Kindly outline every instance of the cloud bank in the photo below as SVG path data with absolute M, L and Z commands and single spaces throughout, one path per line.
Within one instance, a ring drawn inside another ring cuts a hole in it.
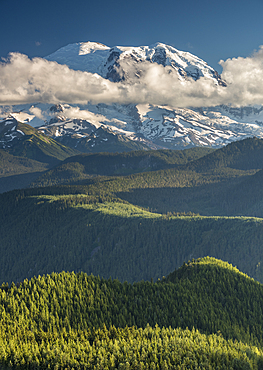
M 228 82 L 228 92 L 227 97 L 233 105 L 242 106 L 250 104 L 263 104 L 263 46 L 260 46 L 259 50 L 254 52 L 252 56 L 244 58 L 242 57 L 234 58 L 219 62 L 223 69 L 222 78 Z
M 167 104 L 176 107 L 193 107 L 212 106 L 222 104 L 230 104 L 234 106 L 242 106 L 252 104 L 263 104 L 263 45 L 252 56 L 245 58 L 234 58 L 219 62 L 223 69 L 222 77 L 227 83 L 228 87 L 216 86 L 213 80 L 202 78 L 196 81 L 188 80 L 181 83 L 175 73 L 170 73 L 170 69 L 161 65 L 146 63 L 142 65 L 142 77 L 135 83 L 114 83 L 95 74 L 72 70 L 66 66 L 40 58 L 29 59 L 25 54 L 11 53 L 8 61 L 0 64 L 0 105 L 11 105 L 40 102 L 53 104 L 58 103 L 79 104 L 94 103 L 114 103 L 125 104 L 134 103 Z

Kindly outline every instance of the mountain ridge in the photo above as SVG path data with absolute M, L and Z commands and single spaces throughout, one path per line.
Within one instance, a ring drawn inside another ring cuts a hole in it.
M 148 148 L 181 149 L 197 146 L 220 147 L 226 145 L 231 142 L 254 136 L 263 138 L 263 108 L 259 106 L 253 106 L 237 108 L 224 105 L 213 107 L 189 108 L 179 108 L 175 106 L 152 104 L 120 104 L 116 103 L 80 104 L 67 104 L 60 102 L 53 104 L 47 104 L 36 102 L 32 104 L 24 104 L 11 107 L 1 107 L 3 117 L 7 114 L 44 132 L 55 140 L 66 143 L 72 148 L 79 148 L 82 152 L 107 151 L 107 145 L 97 147 L 96 141 L 92 142 L 97 131 L 101 127 L 111 135 L 115 135 L 120 140 L 129 140 L 138 146 L 143 145 Z M 215 85 L 224 88 L 224 83 L 216 71 L 200 58 L 187 52 L 180 51 L 171 46 L 161 43 L 157 43 L 151 46 L 133 47 L 108 47 L 99 43 L 86 42 L 71 44 L 46 57 L 47 60 L 65 64 L 72 68 L 99 75 L 118 84 L 127 84 L 140 83 L 148 69 L 153 66 L 161 66 L 167 74 L 173 73 L 182 84 L 189 80 L 196 81 L 201 78 L 211 80 Z

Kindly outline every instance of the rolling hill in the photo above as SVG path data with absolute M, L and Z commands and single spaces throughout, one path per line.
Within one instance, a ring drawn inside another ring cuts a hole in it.
M 45 171 L 49 168 L 48 164 L 24 157 L 14 156 L 10 154 L 4 150 L 0 149 L 0 193 L 1 193 L 15 189 L 28 187 L 32 181 L 39 177 L 40 173 Z
M 7 193 L 0 196 L 2 213 L 0 226 L 1 242 L 0 281 L 18 281 L 40 274 L 63 271 L 81 271 L 131 282 L 141 280 L 157 279 L 161 274 L 167 275 L 186 260 L 207 255 L 226 260 L 236 265 L 243 271 L 258 280 L 263 281 L 262 259 L 262 220 L 263 208 L 261 178 L 262 141 L 258 139 L 247 139 L 215 151 L 199 148 L 183 151 L 148 151 L 114 154 L 80 155 L 66 159 L 63 164 L 46 173 L 37 185 L 65 182 L 72 185 L 41 187 Z M 166 169 L 154 170 L 161 167 Z
M 1 315 L 0 338 L 0 363 L 2 367 L 17 368 L 21 367 L 38 369 L 58 366 L 63 369 L 70 367 L 92 369 L 101 367 L 111 369 L 121 368 L 150 369 L 196 368 L 261 369 L 263 364 L 262 339 L 262 296 L 262 285 L 256 282 L 227 263 L 209 257 L 190 261 L 167 277 L 155 282 L 140 282 L 133 285 L 110 279 L 106 280 L 82 273 L 63 273 L 36 277 L 11 286 L 3 284 L 0 289 L 0 309 Z
M 261 262 L 263 258 L 262 248 L 263 232 L 262 219 L 241 217 L 207 217 L 195 215 L 175 214 L 164 215 L 147 211 L 109 195 L 93 195 L 88 186 L 75 186 L 71 187 L 30 189 L 1 194 L 0 199 L 2 212 L 0 221 L 1 242 L 0 281 L 16 282 L 36 275 L 63 271 L 82 271 L 106 278 L 110 277 L 129 282 L 154 279 L 167 274 L 187 260 L 209 255 L 226 260 L 236 265 L 246 273 L 260 281 L 263 281 L 263 272 Z
M 45 173 L 34 182 L 31 186 L 49 186 L 59 184 L 89 184 L 90 192 L 106 194 L 112 194 L 131 203 L 160 213 L 175 212 L 191 212 L 209 216 L 217 215 L 222 216 L 250 216 L 263 217 L 261 182 L 261 170 L 263 166 L 263 141 L 255 138 L 249 138 L 216 150 L 197 148 L 181 151 L 167 151 L 137 152 L 120 155 L 112 155 L 102 154 L 86 156 L 76 156 L 68 159 L 59 166 Z M 100 179 L 95 176 L 105 176 Z
M 158 170 L 172 168 L 180 166 L 201 157 L 213 151 L 213 149 L 207 148 L 193 148 L 182 150 L 150 150 L 146 151 L 139 150 L 130 152 L 118 153 L 83 154 L 70 157 L 65 160 L 59 165 L 46 172 L 35 181 L 31 186 L 48 186 L 73 183 L 98 176 L 118 176 Z

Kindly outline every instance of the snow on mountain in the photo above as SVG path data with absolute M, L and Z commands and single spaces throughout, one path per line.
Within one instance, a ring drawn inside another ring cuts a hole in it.
M 96 136 L 101 137 L 100 146 L 114 136 L 139 143 L 154 148 L 166 148 L 179 149 L 192 146 L 204 146 L 219 147 L 240 139 L 250 136 L 256 136 L 263 139 L 263 107 L 259 106 L 236 108 L 225 106 L 210 107 L 199 109 L 189 109 L 173 107 L 167 105 L 133 104 L 124 105 L 116 104 L 79 105 L 61 104 L 44 104 L 36 102 L 33 106 L 29 104 L 10 107 L 0 107 L 0 112 L 3 119 L 1 127 L 16 121 L 28 123 L 42 132 L 67 145 L 85 150 L 85 145 L 89 143 L 89 150 L 97 145 Z M 67 65 L 73 69 L 96 73 L 114 82 L 132 83 L 139 80 L 149 64 L 157 63 L 166 67 L 170 73 L 176 73 L 179 79 L 183 81 L 190 78 L 196 80 L 203 77 L 213 80 L 215 85 L 225 86 L 225 83 L 214 69 L 201 59 L 187 52 L 180 51 L 170 46 L 160 43 L 149 46 L 135 47 L 124 47 L 118 46 L 111 48 L 100 43 L 87 42 L 68 45 L 60 49 L 45 59 Z M 6 132 L 6 138 L 11 142 L 15 132 Z
M 84 71 L 88 71 L 92 73 L 98 73 L 98 66 L 105 61 L 105 55 L 109 52 L 110 48 L 106 46 L 99 43 L 88 42 L 82 43 L 70 44 L 58 50 L 54 53 L 46 57 L 45 59 L 58 62 L 60 64 L 64 64 L 68 65 L 71 69 Z
M 180 80 L 190 77 L 196 80 L 201 77 L 205 77 L 214 80 L 216 84 L 225 85 L 218 73 L 204 61 L 196 56 L 188 52 L 180 51 L 171 46 L 166 45 L 162 43 L 157 43 L 151 46 L 129 47 L 116 46 L 111 48 L 99 43 L 87 42 L 83 43 L 71 44 L 60 49 L 54 53 L 45 58 L 50 61 L 55 61 L 61 64 L 65 64 L 75 70 L 87 71 L 93 73 L 97 73 L 103 77 L 115 82 L 126 80 L 130 80 L 141 77 L 142 69 L 142 64 L 147 69 L 147 63 L 156 63 L 171 68 L 171 71 L 176 71 Z
M 14 143 L 14 142 L 26 134 L 18 129 L 18 122 L 15 117 L 10 116 L 3 120 L 0 124 L 0 149 L 6 149 L 11 147 Z
M 38 108 L 41 115 L 47 119 L 42 121 L 42 125 L 38 125 L 38 130 L 53 138 L 77 149 L 80 144 L 83 148 L 83 141 L 88 142 L 96 136 L 96 132 L 100 129 L 104 130 L 104 139 L 109 135 L 118 135 L 130 140 L 139 142 L 153 148 L 159 147 L 177 149 L 193 146 L 203 146 L 220 147 L 234 141 L 239 140 L 253 135 L 263 139 L 263 109 L 253 109 L 234 111 L 237 116 L 243 115 L 243 122 L 235 119 L 231 110 L 232 117 L 227 116 L 228 110 L 224 106 L 219 107 L 195 110 L 145 104 L 133 105 L 120 105 L 116 104 L 108 105 L 103 104 L 93 105 L 89 104 L 80 107 L 68 105 L 48 105 L 42 106 L 35 104 L 34 109 Z M 18 113 L 13 113 L 3 122 L 13 122 L 18 121 L 31 124 L 35 119 L 32 113 L 32 107 L 25 106 L 23 111 L 19 113 L 14 109 Z M 39 117 L 36 122 L 40 122 Z
M 226 115 L 234 120 L 236 120 L 241 123 L 255 123 L 259 125 L 259 126 L 263 125 L 263 106 L 251 106 L 241 107 L 239 108 L 223 105 L 220 106 L 207 109 L 212 112 L 219 112 L 222 114 Z

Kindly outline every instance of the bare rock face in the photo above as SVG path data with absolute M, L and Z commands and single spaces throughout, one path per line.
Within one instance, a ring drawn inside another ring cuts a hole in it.
M 213 75 L 214 73 L 214 78 L 217 80 L 219 85 L 225 87 L 227 86 L 226 82 L 224 81 L 218 73 L 218 72 L 214 70 Z
M 64 107 L 60 104 L 56 104 L 50 107 L 50 111 L 53 113 L 60 113 L 64 111 Z
M 261 112 L 263 112 L 263 106 L 259 107 L 255 107 L 251 106 L 237 108 L 235 107 L 230 107 L 225 105 L 223 106 L 222 106 L 225 112 L 227 112 L 234 117 L 242 120 L 246 117 L 250 115 L 260 115 Z
M 165 66 L 166 64 L 166 51 L 165 49 L 160 47 L 161 48 L 156 48 L 154 53 L 152 57 L 152 62 L 157 63 L 157 64 Z
M 66 118 L 65 117 L 60 115 L 56 115 L 56 116 L 50 119 L 47 123 L 47 124 L 51 124 L 55 123 L 62 122 L 66 121 Z

